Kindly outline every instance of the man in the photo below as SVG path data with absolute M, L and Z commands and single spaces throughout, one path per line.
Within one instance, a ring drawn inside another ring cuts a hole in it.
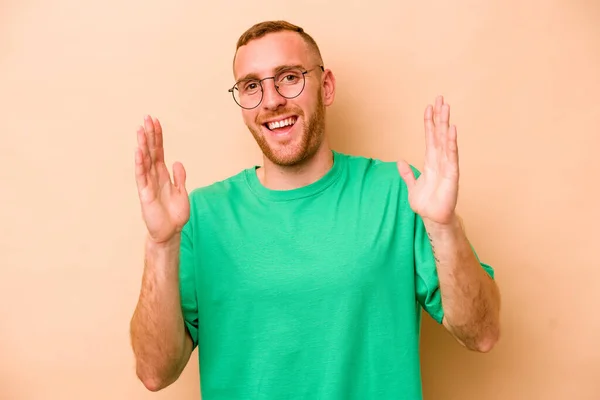
M 264 166 L 249 168 L 234 176 L 188 193 L 185 185 L 186 173 L 180 162 L 173 165 L 173 183 L 164 163 L 161 126 L 158 119 L 147 117 L 137 133 L 136 178 L 143 216 L 148 230 L 141 294 L 131 322 L 132 344 L 136 358 L 138 376 L 149 390 L 157 391 L 173 383 L 183 370 L 194 348 L 198 346 L 203 400 L 314 399 L 332 400 L 367 399 L 418 399 L 422 397 L 419 357 L 420 311 L 424 309 L 468 349 L 487 353 L 499 337 L 499 292 L 490 266 L 480 263 L 464 234 L 455 211 L 459 174 L 455 127 L 449 125 L 449 107 L 440 95 L 425 111 L 426 157 L 422 175 L 404 161 L 393 163 L 339 153 L 329 147 L 325 127 L 325 111 L 334 101 L 336 82 L 332 71 L 325 67 L 317 44 L 300 27 L 281 21 L 259 23 L 240 36 L 233 67 L 236 84 L 230 90 L 246 124 L 264 154 Z

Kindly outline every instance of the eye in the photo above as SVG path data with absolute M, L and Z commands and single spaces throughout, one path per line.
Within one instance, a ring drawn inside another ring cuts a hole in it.
M 241 91 L 247 93 L 251 93 L 257 91 L 259 87 L 259 85 L 257 81 L 251 80 L 253 81 L 247 81 L 241 84 Z
M 278 82 L 281 84 L 289 85 L 298 83 L 300 81 L 302 73 L 299 71 L 294 70 L 292 71 L 286 71 L 279 75 Z

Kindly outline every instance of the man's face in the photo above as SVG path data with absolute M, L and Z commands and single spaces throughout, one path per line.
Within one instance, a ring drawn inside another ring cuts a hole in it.
M 237 82 L 247 77 L 260 79 L 277 75 L 281 71 L 286 71 L 286 66 L 299 66 L 301 71 L 310 71 L 304 75 L 304 88 L 300 95 L 291 99 L 284 97 L 276 90 L 275 85 L 284 82 L 280 86 L 280 91 L 287 96 L 284 86 L 286 81 L 291 82 L 295 80 L 294 75 L 280 74 L 280 82 L 270 79 L 262 81 L 263 96 L 259 106 L 252 109 L 242 109 L 243 119 L 265 156 L 275 164 L 285 166 L 296 165 L 315 154 L 323 142 L 325 123 L 325 107 L 333 101 L 333 77 L 329 71 L 325 74 L 320 70 L 318 58 L 301 36 L 296 33 L 287 31 L 268 34 L 239 48 L 234 62 L 234 74 Z M 302 87 L 302 78 L 300 74 L 298 87 Z

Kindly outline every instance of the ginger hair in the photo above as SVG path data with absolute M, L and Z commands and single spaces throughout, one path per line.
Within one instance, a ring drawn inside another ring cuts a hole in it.
M 261 38 L 267 34 L 285 31 L 289 31 L 298 33 L 314 52 L 319 63 L 323 64 L 322 56 L 319 47 L 313 37 L 310 35 L 301 27 L 284 20 L 276 20 L 272 21 L 263 21 L 252 26 L 243 33 L 239 38 L 236 45 L 236 53 L 239 48 L 249 43 L 250 41 Z

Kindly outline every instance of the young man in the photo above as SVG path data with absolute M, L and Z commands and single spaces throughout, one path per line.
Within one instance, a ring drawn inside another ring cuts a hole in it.
M 420 311 L 424 309 L 468 349 L 487 353 L 499 337 L 499 292 L 490 266 L 480 263 L 466 238 L 455 211 L 459 174 L 455 126 L 449 125 L 449 107 L 440 96 L 425 111 L 426 159 L 422 175 L 404 161 L 393 163 L 339 153 L 329 148 L 325 126 L 325 108 L 334 102 L 336 82 L 333 73 L 325 67 L 315 41 L 300 28 L 283 21 L 258 23 L 241 36 L 234 60 L 235 85 L 230 90 L 246 124 L 264 154 L 264 166 L 249 168 L 227 179 L 188 193 L 185 184 L 186 173 L 180 162 L 173 165 L 173 182 L 164 163 L 160 121 L 147 117 L 138 131 L 139 147 L 136 154 L 136 177 L 143 216 L 148 229 L 142 286 L 139 301 L 131 322 L 132 344 L 136 358 L 138 376 L 149 390 L 157 391 L 173 383 L 183 370 L 194 348 L 198 346 L 203 400 L 360 399 L 418 399 L 422 397 L 419 356 Z

